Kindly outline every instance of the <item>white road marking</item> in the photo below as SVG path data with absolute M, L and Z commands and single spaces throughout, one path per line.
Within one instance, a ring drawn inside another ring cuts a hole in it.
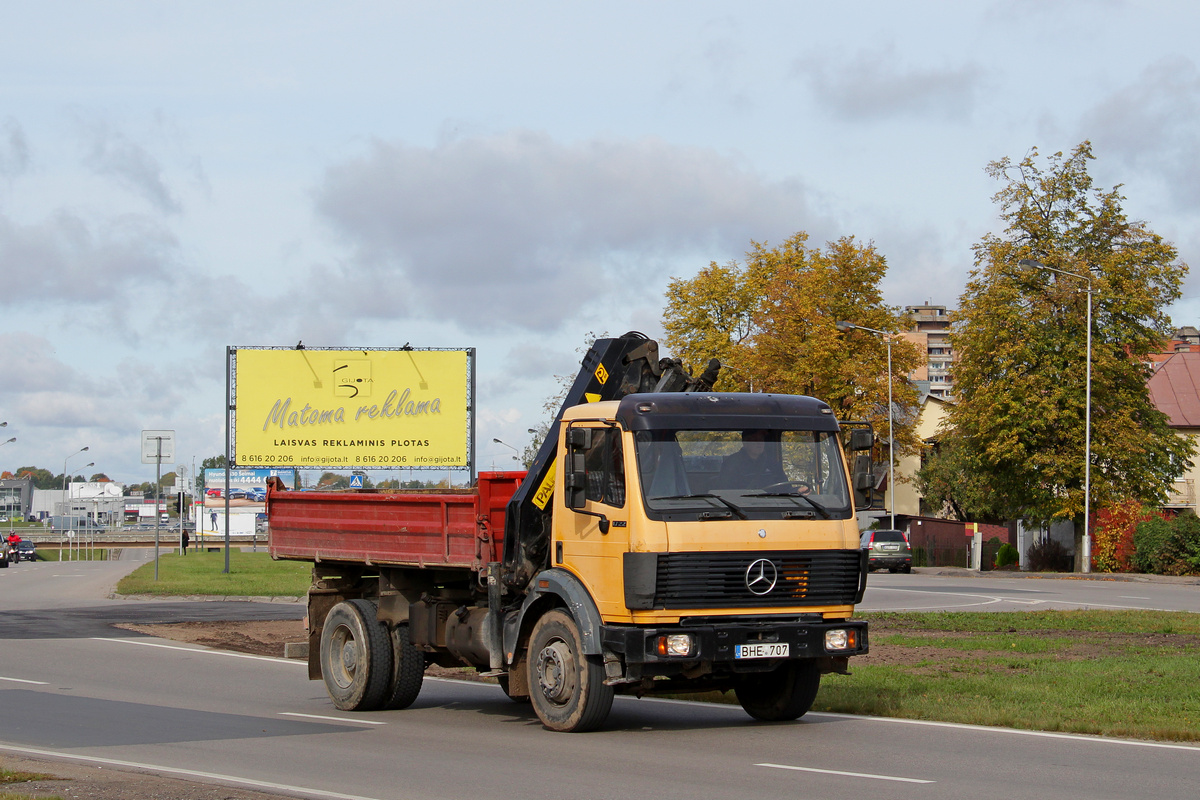
M 1105 744 L 1200 752 L 1200 746 L 1138 740 L 1119 739 L 1093 735 L 1060 733 L 944 722 L 835 713 L 829 712 L 810 712 L 806 716 L 812 717 L 890 723 L 933 727 L 1044 738 L 1058 739 Z
M 370 725 L 384 725 L 388 724 L 387 722 L 329 716 L 308 714 L 293 712 L 279 712 L 280 715 L 310 719 L 325 720 L 347 723 Z
M 307 665 L 307 661 L 299 659 L 288 659 L 216 650 L 176 646 L 144 641 L 99 637 L 90 637 L 96 641 L 111 642 L 180 651 L 195 654 L 211 655 L 281 663 Z
M 766 763 L 760 763 L 753 766 L 790 770 L 824 774 L 899 782 L 926 784 L 934 783 L 937 781 L 863 773 L 832 770 Z
M 1129 599 L 1148 600 L 1153 599 L 1149 597 L 1133 596 L 1118 596 L 1118 599 Z
M 159 765 L 82 755 L 67 752 L 37 749 L 0 744 L 0 751 L 36 756 L 41 756 L 141 770 L 159 774 L 181 776 L 277 792 L 296 793 L 311 797 L 330 798 L 337 800 L 379 800 L 375 798 L 326 791 L 312 788 L 262 781 L 231 775 L 170 767 Z
M 0 681 L 5 681 L 36 685 L 48 685 L 48 683 L 40 681 L 29 680 L 0 676 Z

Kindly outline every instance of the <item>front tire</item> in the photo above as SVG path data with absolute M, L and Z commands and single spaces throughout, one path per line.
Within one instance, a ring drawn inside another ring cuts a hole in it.
M 570 615 L 560 609 L 553 609 L 539 619 L 533 629 L 530 642 L 530 699 L 536 714 L 548 729 L 564 732 L 585 732 L 599 727 L 607 717 L 613 701 L 613 689 L 604 684 L 604 670 L 599 658 L 584 655 L 578 627 Z
M 338 603 L 327 616 L 322 630 L 320 648 L 320 666 L 328 693 L 337 708 L 348 711 L 366 711 L 378 709 L 388 699 L 393 680 L 392 645 L 385 625 L 377 620 L 375 606 L 366 600 L 355 599 Z
M 794 720 L 804 715 L 813 705 L 820 683 L 820 671 L 816 660 L 787 661 L 772 672 L 742 676 L 735 688 L 735 694 L 742 708 L 751 716 L 758 720 L 772 722 Z

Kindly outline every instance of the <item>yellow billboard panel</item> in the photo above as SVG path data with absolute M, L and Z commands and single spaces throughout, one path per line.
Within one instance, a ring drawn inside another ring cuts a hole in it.
M 468 467 L 470 352 L 463 350 L 236 349 L 235 354 L 235 394 L 234 459 L 235 466 L 268 466 L 373 468 Z

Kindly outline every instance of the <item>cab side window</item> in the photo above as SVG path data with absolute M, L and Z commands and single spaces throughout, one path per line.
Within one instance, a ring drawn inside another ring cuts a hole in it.
M 593 430 L 592 446 L 585 451 L 586 485 L 585 496 L 588 501 L 598 502 L 617 507 L 623 507 L 625 498 L 625 486 L 622 442 L 619 430 L 612 428 L 602 428 Z

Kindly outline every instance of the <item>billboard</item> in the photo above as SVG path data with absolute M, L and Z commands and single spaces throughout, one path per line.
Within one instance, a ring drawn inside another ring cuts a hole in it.
M 235 383 L 231 401 L 234 411 L 234 466 L 371 469 L 470 467 L 471 416 L 474 350 L 433 350 L 399 349 L 384 350 L 231 348 Z
M 228 496 L 226 496 L 226 470 L 222 468 L 204 469 L 204 497 L 201 508 L 197 508 L 196 533 L 221 535 L 226 527 L 225 510 L 228 504 L 230 514 L 229 527 L 232 534 L 254 534 L 257 522 L 261 523 L 265 512 L 266 484 L 269 477 L 279 477 L 289 489 L 295 486 L 295 470 L 290 468 L 278 469 L 230 469 L 228 479 Z

